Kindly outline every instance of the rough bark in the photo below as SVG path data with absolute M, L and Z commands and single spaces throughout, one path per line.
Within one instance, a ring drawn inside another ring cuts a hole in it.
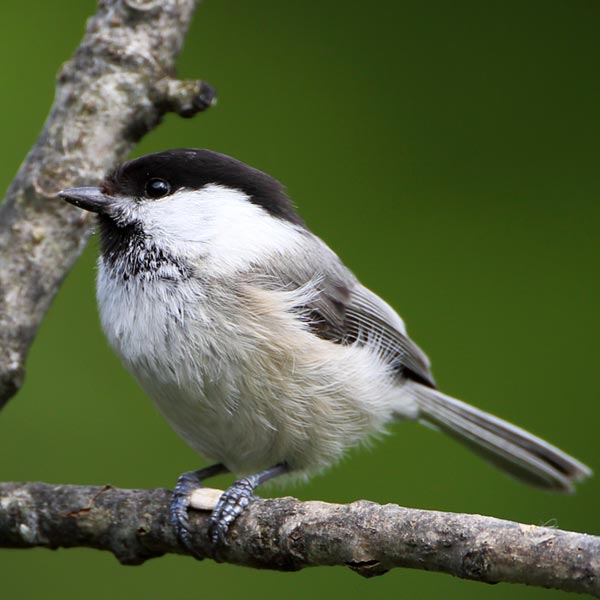
M 229 545 L 213 549 L 207 540 L 208 511 L 191 511 L 191 521 L 196 555 L 239 565 L 292 572 L 310 566 L 346 566 L 366 577 L 380 575 L 396 566 L 444 572 L 462 578 L 490 583 L 511 582 L 600 596 L 600 537 L 517 523 L 484 516 L 427 511 L 361 501 L 346 505 L 298 501 L 292 497 L 256 501 L 235 523 L 229 533 Z M 168 512 L 171 494 L 168 490 L 124 490 L 111 487 L 52 485 L 41 483 L 0 483 L 0 548 L 60 547 L 89 547 L 112 552 L 122 564 L 135 565 L 167 553 L 186 554 L 173 535 Z M 210 509 L 219 497 L 210 493 L 194 499 L 194 506 Z
M 89 215 L 56 199 L 56 193 L 65 187 L 96 184 L 109 168 L 124 159 L 138 140 L 159 123 L 162 115 L 171 110 L 187 118 L 211 105 L 215 97 L 213 88 L 199 81 L 179 81 L 174 78 L 174 65 L 198 0 L 100 0 L 96 15 L 89 20 L 83 40 L 70 61 L 63 65 L 58 76 L 55 100 L 39 139 L 25 160 L 11 185 L 0 211 L 0 408 L 23 383 L 25 359 L 32 340 L 61 282 L 82 250 L 89 233 Z

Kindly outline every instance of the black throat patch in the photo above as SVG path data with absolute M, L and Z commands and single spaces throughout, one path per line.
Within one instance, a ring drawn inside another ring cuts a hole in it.
M 158 279 L 180 281 L 190 278 L 190 269 L 163 250 L 157 247 L 143 232 L 140 226 L 136 223 L 120 226 L 108 217 L 101 215 L 98 218 L 101 255 L 107 268 L 116 276 L 125 280 L 136 278 L 147 280 L 153 280 Z

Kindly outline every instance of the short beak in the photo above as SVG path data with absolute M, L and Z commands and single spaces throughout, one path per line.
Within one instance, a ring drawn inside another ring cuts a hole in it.
M 110 204 L 112 199 L 96 187 L 83 187 L 79 188 L 73 188 L 60 191 L 57 195 L 68 202 L 80 208 L 91 212 L 100 213 L 105 213 Z

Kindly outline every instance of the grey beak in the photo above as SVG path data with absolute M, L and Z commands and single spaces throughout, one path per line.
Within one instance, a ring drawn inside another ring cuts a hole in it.
M 70 203 L 80 208 L 91 212 L 100 213 L 104 213 L 110 204 L 112 199 L 96 187 L 82 187 L 80 188 L 73 188 L 64 190 L 58 193 L 58 196 Z

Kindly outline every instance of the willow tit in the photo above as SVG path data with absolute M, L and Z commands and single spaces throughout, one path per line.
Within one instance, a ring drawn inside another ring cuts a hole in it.
M 102 326 L 110 344 L 176 432 L 198 453 L 217 464 L 179 477 L 170 512 L 180 542 L 190 548 L 187 510 L 191 493 L 205 478 L 228 471 L 243 476 L 223 494 L 211 517 L 211 541 L 223 541 L 230 525 L 251 501 L 257 485 L 282 474 L 307 476 L 336 462 L 347 449 L 381 431 L 394 419 L 417 420 L 442 430 L 516 478 L 550 491 L 571 492 L 575 483 L 592 473 L 584 464 L 524 430 L 440 392 L 433 379 L 427 357 L 408 337 L 403 321 L 390 306 L 358 281 L 328 246 L 310 232 L 293 207 L 281 184 L 270 176 L 235 159 L 208 150 L 180 149 L 151 154 L 125 163 L 113 170 L 99 186 L 62 190 L 60 196 L 77 207 L 97 213 L 101 252 L 96 291 Z

